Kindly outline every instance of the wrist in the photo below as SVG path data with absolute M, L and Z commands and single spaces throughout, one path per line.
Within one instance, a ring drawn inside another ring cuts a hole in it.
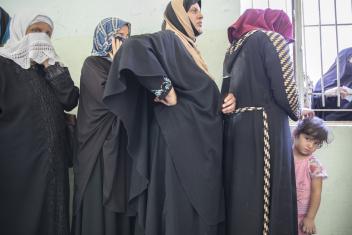
M 306 218 L 314 221 L 315 217 L 316 216 L 308 215 L 308 214 L 304 217 Z

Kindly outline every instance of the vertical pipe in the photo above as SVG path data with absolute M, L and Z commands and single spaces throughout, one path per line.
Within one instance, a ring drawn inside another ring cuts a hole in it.
M 336 73 L 337 83 L 337 87 L 339 88 L 340 86 L 340 70 L 338 54 L 339 52 L 339 39 L 338 35 L 337 18 L 337 11 L 336 0 L 334 0 L 334 5 L 335 23 L 335 28 L 336 46 L 336 67 L 337 75 Z M 337 106 L 339 109 L 341 102 L 341 96 L 340 91 L 338 88 L 337 93 Z
M 292 0 L 292 19 L 295 32 L 294 38 L 295 38 L 294 52 L 294 56 L 295 70 L 297 84 L 299 92 L 299 101 L 301 105 L 301 107 L 303 107 L 304 101 L 304 97 L 301 92 L 304 92 L 304 79 L 303 62 L 302 41 L 302 1 L 300 0 Z
M 318 4 L 319 22 L 319 36 L 320 50 L 320 54 L 321 72 L 321 89 L 322 95 L 321 93 L 322 102 L 322 106 L 325 107 L 325 97 L 324 80 L 322 79 L 323 73 L 323 62 L 322 45 L 322 34 L 321 17 L 321 7 L 320 0 L 318 0 Z

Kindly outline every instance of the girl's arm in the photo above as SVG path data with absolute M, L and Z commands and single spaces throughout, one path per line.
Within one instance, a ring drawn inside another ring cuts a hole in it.
M 316 233 L 315 218 L 319 208 L 321 199 L 322 185 L 322 177 L 314 177 L 316 178 L 312 178 L 311 186 L 310 205 L 307 213 L 300 226 L 303 232 L 310 234 L 314 234 Z

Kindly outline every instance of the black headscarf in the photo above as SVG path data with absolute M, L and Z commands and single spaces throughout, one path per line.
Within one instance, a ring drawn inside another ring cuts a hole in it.
M 172 6 L 170 1 L 166 8 L 164 14 L 167 18 L 179 31 L 188 36 L 189 36 L 184 28 L 179 21 L 172 7 Z M 184 0 L 183 3 L 184 8 L 187 13 L 193 4 L 198 3 L 201 8 L 201 0 Z M 195 35 L 195 36 L 199 36 L 200 34 L 194 26 L 192 22 L 192 28 Z M 165 21 L 163 23 L 162 29 L 164 29 Z

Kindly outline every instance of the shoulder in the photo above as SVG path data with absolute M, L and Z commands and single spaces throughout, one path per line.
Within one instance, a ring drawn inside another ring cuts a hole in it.
M 1 67 L 7 65 L 8 65 L 15 63 L 11 60 L 2 56 L 0 56 L 0 63 Z
M 312 155 L 312 157 L 311 155 L 308 159 L 310 165 L 311 164 L 321 165 L 321 164 L 318 158 Z
M 110 65 L 111 63 L 111 62 L 101 57 L 95 56 L 90 56 L 86 58 L 83 64 L 82 70 L 89 69 L 87 70 L 93 69 L 97 69 L 106 67 Z
M 314 156 L 310 156 L 308 160 L 309 166 L 309 171 L 310 173 L 312 178 L 318 177 L 322 177 L 323 179 L 327 178 L 327 174 L 324 168 L 319 160 Z
M 127 43 L 142 43 L 146 41 L 157 41 L 162 40 L 173 39 L 177 38 L 176 34 L 172 31 L 168 30 L 164 30 L 153 33 L 138 35 L 130 37 L 126 42 Z
M 282 41 L 283 42 L 286 44 L 286 41 L 284 37 L 280 34 L 276 32 L 272 31 L 258 30 L 258 37 L 265 38 L 267 38 L 269 41 L 274 42 Z

